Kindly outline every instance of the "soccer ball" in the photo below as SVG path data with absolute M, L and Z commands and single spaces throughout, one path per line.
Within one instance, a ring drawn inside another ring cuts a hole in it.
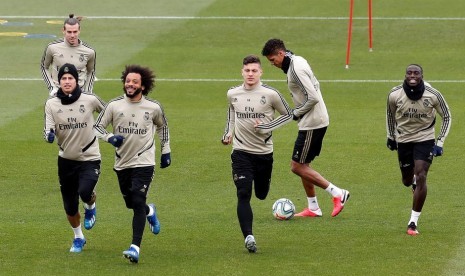
M 272 207 L 272 213 L 275 218 L 279 220 L 288 220 L 292 218 L 294 216 L 295 212 L 295 206 L 292 201 L 286 198 L 281 198 L 276 201 L 275 202 Z

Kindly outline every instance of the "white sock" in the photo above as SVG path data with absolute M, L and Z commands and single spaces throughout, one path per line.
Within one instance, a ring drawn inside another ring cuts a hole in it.
M 318 203 L 316 195 L 315 197 L 307 197 L 308 203 L 308 208 L 313 211 L 320 209 Z
M 90 210 L 94 209 L 96 205 L 95 202 L 91 205 L 86 204 L 88 203 L 84 203 L 84 208 Z
M 418 225 L 418 220 L 421 214 L 421 212 L 417 212 L 413 210 L 412 209 L 411 215 L 411 219 L 410 217 L 409 225 L 412 221 L 413 222 L 416 224 L 414 225 Z
M 140 253 L 140 249 L 137 245 L 131 244 L 130 248 L 131 247 L 133 248 L 138 252 L 136 253 Z
M 149 208 L 149 214 L 148 212 L 147 217 L 150 216 L 152 216 L 154 214 L 154 210 L 150 205 Z
M 332 195 L 332 197 L 338 197 L 342 196 L 342 191 L 341 189 L 330 182 L 327 188 L 324 190 L 326 191 Z
M 79 227 L 73 228 L 72 227 L 74 234 L 75 238 L 79 238 L 84 239 L 84 237 L 81 227 L 81 225 L 77 226 Z

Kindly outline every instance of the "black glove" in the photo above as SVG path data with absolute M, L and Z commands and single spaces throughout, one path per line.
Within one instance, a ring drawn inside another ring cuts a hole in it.
M 108 140 L 108 142 L 112 144 L 113 146 L 117 148 L 121 146 L 123 142 L 124 139 L 126 139 L 122 136 L 118 135 L 115 135 L 111 137 Z
M 47 142 L 52 143 L 53 143 L 55 138 L 55 134 L 53 129 L 50 129 L 50 131 L 47 136 Z
M 387 141 L 387 147 L 392 151 L 397 150 L 397 142 L 394 140 L 388 138 Z
M 443 148 L 439 146 L 435 145 L 434 144 L 433 151 L 433 155 L 436 156 L 442 156 L 443 152 Z
M 170 166 L 171 162 L 171 160 L 170 153 L 166 153 L 161 155 L 160 168 L 165 168 L 169 166 Z

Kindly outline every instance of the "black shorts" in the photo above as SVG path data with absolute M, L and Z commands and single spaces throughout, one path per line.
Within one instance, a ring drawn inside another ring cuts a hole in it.
M 433 149 L 435 144 L 435 140 L 426 140 L 428 141 L 416 142 L 402 143 L 398 143 L 398 154 L 399 166 L 402 168 L 406 168 L 414 165 L 414 160 L 422 160 L 431 164 L 433 159 Z
M 142 167 L 131 168 L 120 170 L 114 170 L 117 175 L 121 193 L 125 197 L 129 197 L 129 195 L 135 191 L 140 191 L 146 196 L 147 194 L 154 176 L 154 166 L 148 166 Z
M 309 130 L 299 130 L 297 139 L 296 139 L 292 156 L 292 160 L 299 163 L 303 164 L 307 164 L 312 162 L 316 156 L 319 156 L 322 147 L 322 143 L 327 129 L 327 127 L 322 127 L 324 128 Z
M 273 153 L 265 154 L 255 154 L 234 150 L 231 155 L 232 165 L 232 174 L 235 185 L 239 189 L 244 188 L 248 190 L 252 190 L 252 183 L 254 183 L 255 193 L 259 198 L 264 198 L 268 193 L 271 181 L 273 162 Z
M 61 193 L 65 209 L 68 215 L 72 216 L 76 214 L 79 206 L 79 196 L 84 202 L 88 202 L 91 200 L 92 194 L 98 181 L 100 173 L 100 160 L 90 161 L 76 161 L 58 157 L 58 173 Z

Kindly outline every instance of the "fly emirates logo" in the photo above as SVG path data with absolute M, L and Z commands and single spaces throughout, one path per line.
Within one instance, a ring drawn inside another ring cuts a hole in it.
M 407 118 L 426 118 L 428 115 L 424 113 L 418 113 L 418 109 L 414 108 L 408 108 L 408 110 L 402 114 L 402 117 Z
M 265 114 L 264 113 L 254 112 L 255 109 L 252 107 L 245 107 L 245 112 L 241 112 L 237 111 L 236 114 L 237 118 L 241 119 L 249 119 L 247 118 L 260 119 L 265 118 Z
M 58 124 L 58 129 L 63 130 L 68 130 L 75 129 L 86 128 L 88 124 L 86 123 L 88 122 L 79 122 L 78 123 L 77 118 L 71 117 L 67 119 L 67 123 L 65 124 L 62 123 Z
M 147 129 L 143 128 L 138 128 L 138 123 L 134 122 L 129 122 L 129 126 L 128 127 L 118 126 L 118 133 L 123 134 L 140 134 L 142 135 L 147 134 Z

